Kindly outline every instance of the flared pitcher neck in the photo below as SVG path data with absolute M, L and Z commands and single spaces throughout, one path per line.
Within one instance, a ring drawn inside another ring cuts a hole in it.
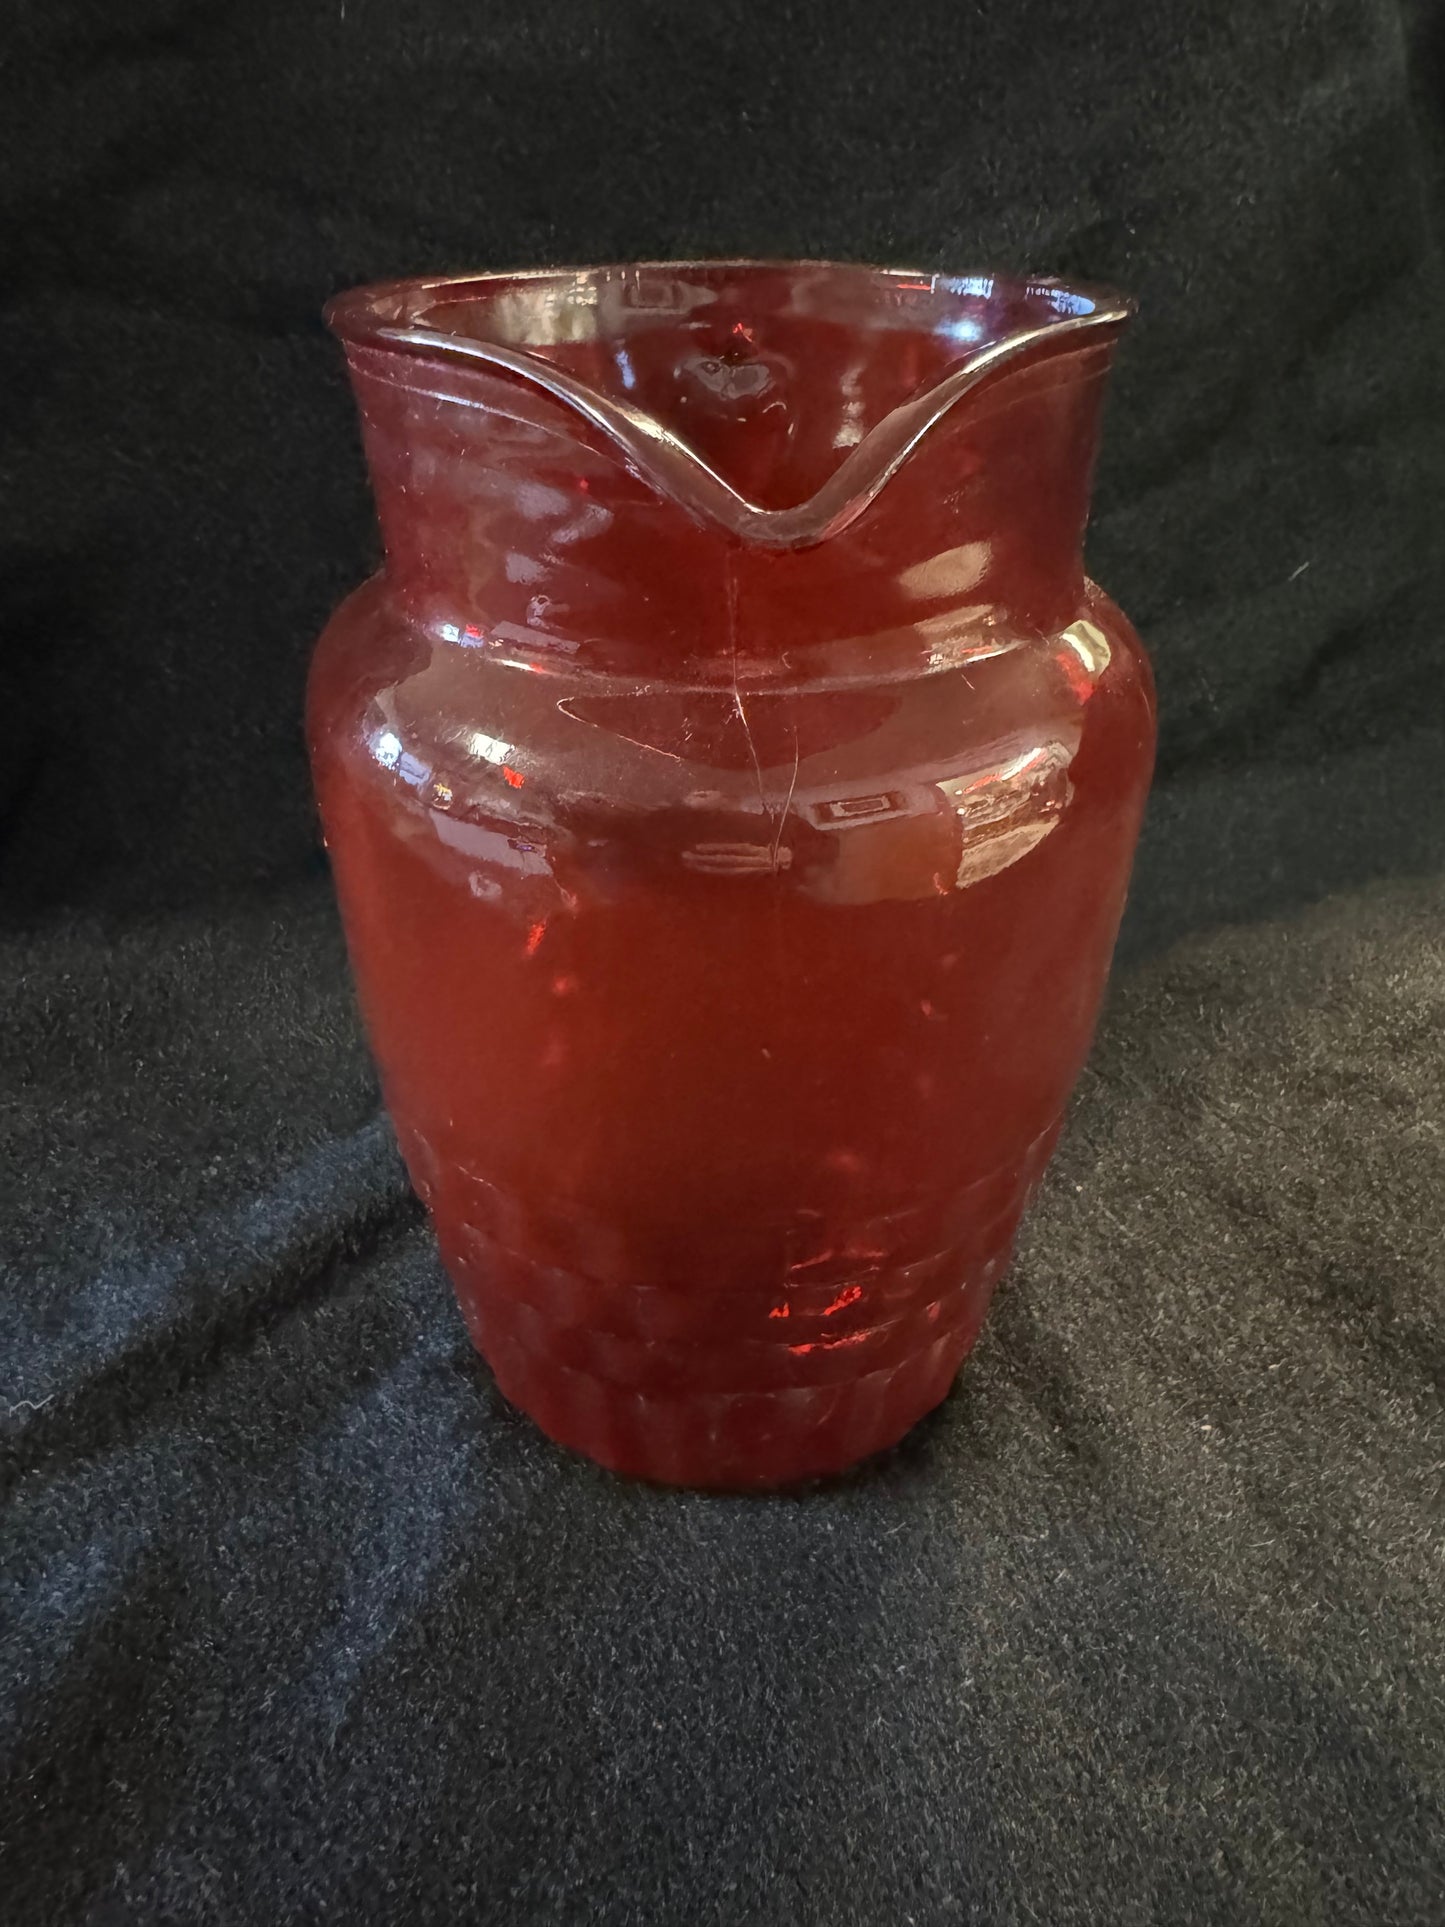
M 576 595 L 578 566 L 631 589 L 646 627 L 651 578 L 709 580 L 727 551 L 729 580 L 754 573 L 748 558 L 789 564 L 769 579 L 792 601 L 807 582 L 858 575 L 876 601 L 885 583 L 924 585 L 915 603 L 966 590 L 970 607 L 996 606 L 1034 622 L 1076 587 L 1104 374 L 1132 304 L 1103 289 L 988 274 L 953 276 L 820 263 L 715 262 L 647 264 L 391 284 L 338 296 L 327 318 L 345 344 L 361 410 L 391 566 L 405 585 L 444 596 L 477 591 L 530 624 Z

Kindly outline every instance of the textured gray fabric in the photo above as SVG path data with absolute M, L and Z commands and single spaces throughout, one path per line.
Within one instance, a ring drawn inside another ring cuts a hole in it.
M 12 995 L 12 1049 L 45 1068 L 49 1105 L 9 1131 L 33 1181 L 26 1242 L 72 1249 L 76 1222 L 98 1241 L 93 1280 L 77 1289 L 73 1256 L 24 1300 L 4 1350 L 40 1407 L 8 1413 L 20 1476 L 7 1525 L 21 1666 L 5 1829 L 15 1919 L 79 1918 L 97 1894 L 123 1919 L 498 1918 L 619 1921 L 1437 1920 L 1445 1873 L 1442 1572 L 1445 890 L 1398 881 L 1277 922 L 1193 938 L 1124 977 L 1016 1266 L 954 1398 L 895 1454 L 840 1484 L 781 1499 L 725 1499 L 629 1487 L 552 1448 L 499 1401 L 471 1351 L 371 1100 L 322 891 L 257 906 L 199 942 L 161 926 L 96 957 L 82 933 L 48 960 L 73 992 L 111 1000 L 105 1034 L 60 1043 L 45 983 Z M 165 1010 L 164 1038 L 138 1023 L 137 1009 Z

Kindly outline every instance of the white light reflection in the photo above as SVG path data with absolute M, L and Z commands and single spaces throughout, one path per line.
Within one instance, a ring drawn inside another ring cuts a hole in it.
M 551 877 L 552 871 L 546 852 L 536 846 L 478 824 L 436 812 L 431 815 L 432 828 L 440 842 L 462 853 L 472 861 L 487 866 L 480 871 L 473 871 L 469 887 L 473 895 L 487 897 L 496 894 L 488 877 L 488 871 L 519 873 L 524 876 Z
M 555 527 L 551 533 L 551 541 L 554 546 L 563 546 L 594 537 L 610 526 L 613 518 L 611 511 L 596 503 L 587 503 L 570 520 Z
M 1111 651 L 1107 636 L 1095 623 L 1081 617 L 1063 631 L 1061 639 L 1070 647 L 1091 677 L 1097 679 L 1110 665 Z
M 534 520 L 549 520 L 566 514 L 572 506 L 571 495 L 540 481 L 521 481 L 512 490 L 511 505 L 520 516 Z
M 987 573 L 992 559 L 991 544 L 986 541 L 975 541 L 952 548 L 902 570 L 898 577 L 899 586 L 912 596 L 931 599 L 943 595 L 964 593 L 975 587 Z
M 716 875 L 743 875 L 772 874 L 792 867 L 793 853 L 788 847 L 738 842 L 700 843 L 681 852 L 680 860 L 684 867 L 700 873 Z
M 1063 742 L 1049 742 L 1028 747 L 992 770 L 938 781 L 937 788 L 959 817 L 963 834 L 954 888 L 964 889 L 1018 862 L 1055 829 L 1073 793 L 1068 774 L 1072 754 Z
M 974 344 L 984 339 L 987 331 L 983 321 L 973 316 L 959 316 L 940 324 L 937 332 L 961 344 Z
M 1029 285 L 1028 293 L 1032 295 L 1042 295 L 1058 313 L 1070 316 L 1086 316 L 1095 312 L 1096 304 L 1090 297 L 1045 283 Z
M 989 773 L 988 782 L 1006 782 L 1022 774 L 1031 768 L 1052 768 L 1058 766 L 1062 747 L 1054 744 L 1046 744 L 1024 751 L 1020 755 Z
M 852 447 L 862 441 L 865 432 L 864 415 L 864 402 L 861 385 L 862 368 L 857 363 L 850 363 L 842 378 L 840 388 L 844 404 L 839 426 L 834 439 L 834 446 L 840 448 Z
M 472 731 L 469 735 L 469 744 L 473 754 L 492 764 L 508 764 L 514 753 L 514 747 L 481 731 Z

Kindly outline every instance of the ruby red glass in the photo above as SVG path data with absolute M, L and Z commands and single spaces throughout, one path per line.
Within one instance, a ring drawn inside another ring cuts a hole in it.
M 1091 1042 L 1154 755 L 1152 680 L 1136 635 L 1081 564 L 1101 401 L 1127 304 L 1103 291 L 1053 282 L 802 264 L 650 264 L 395 284 L 342 295 L 328 313 L 349 360 L 384 537 L 386 566 L 343 605 L 320 640 L 309 689 L 309 745 L 360 1002 L 396 1131 L 469 1325 L 502 1390 L 555 1438 L 620 1471 L 664 1481 L 747 1488 L 833 1472 L 894 1441 L 945 1395 L 979 1328 Z

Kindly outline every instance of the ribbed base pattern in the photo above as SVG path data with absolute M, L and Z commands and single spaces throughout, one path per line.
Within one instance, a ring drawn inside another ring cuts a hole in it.
M 1018 1220 L 1058 1136 L 1056 1121 L 1011 1165 L 930 1206 L 856 1222 L 825 1244 L 820 1225 L 729 1227 L 690 1259 L 665 1243 L 656 1225 L 643 1238 L 574 1210 L 529 1208 L 472 1170 L 447 1161 L 413 1128 L 400 1130 L 414 1181 L 428 1204 L 468 1328 L 505 1394 L 556 1440 L 622 1473 L 666 1483 L 735 1488 L 783 1484 L 838 1471 L 892 1444 L 944 1397 L 978 1330 L 1009 1256 Z
M 609 1283 L 533 1262 L 465 1226 L 458 1237 L 443 1237 L 443 1250 L 469 1331 L 505 1394 L 552 1437 L 618 1472 L 684 1486 L 774 1486 L 839 1470 L 895 1442 L 945 1395 L 978 1330 L 1008 1256 L 1008 1245 L 988 1259 L 951 1252 L 855 1281 L 780 1293 L 704 1293 Z
M 510 1253 L 450 1262 L 464 1316 L 503 1393 L 533 1417 L 550 1436 L 619 1472 L 666 1483 L 735 1488 L 777 1485 L 839 1470 L 895 1442 L 945 1395 L 980 1327 L 1004 1254 L 882 1322 L 823 1329 L 819 1320 L 773 1321 L 774 1336 L 752 1335 L 759 1316 L 749 1300 L 736 1304 L 737 1337 L 693 1340 L 649 1338 L 555 1319 L 516 1291 L 530 1283 L 527 1263 Z M 620 1288 L 602 1288 L 616 1318 Z M 593 1288 L 589 1280 L 573 1279 L 578 1296 Z

